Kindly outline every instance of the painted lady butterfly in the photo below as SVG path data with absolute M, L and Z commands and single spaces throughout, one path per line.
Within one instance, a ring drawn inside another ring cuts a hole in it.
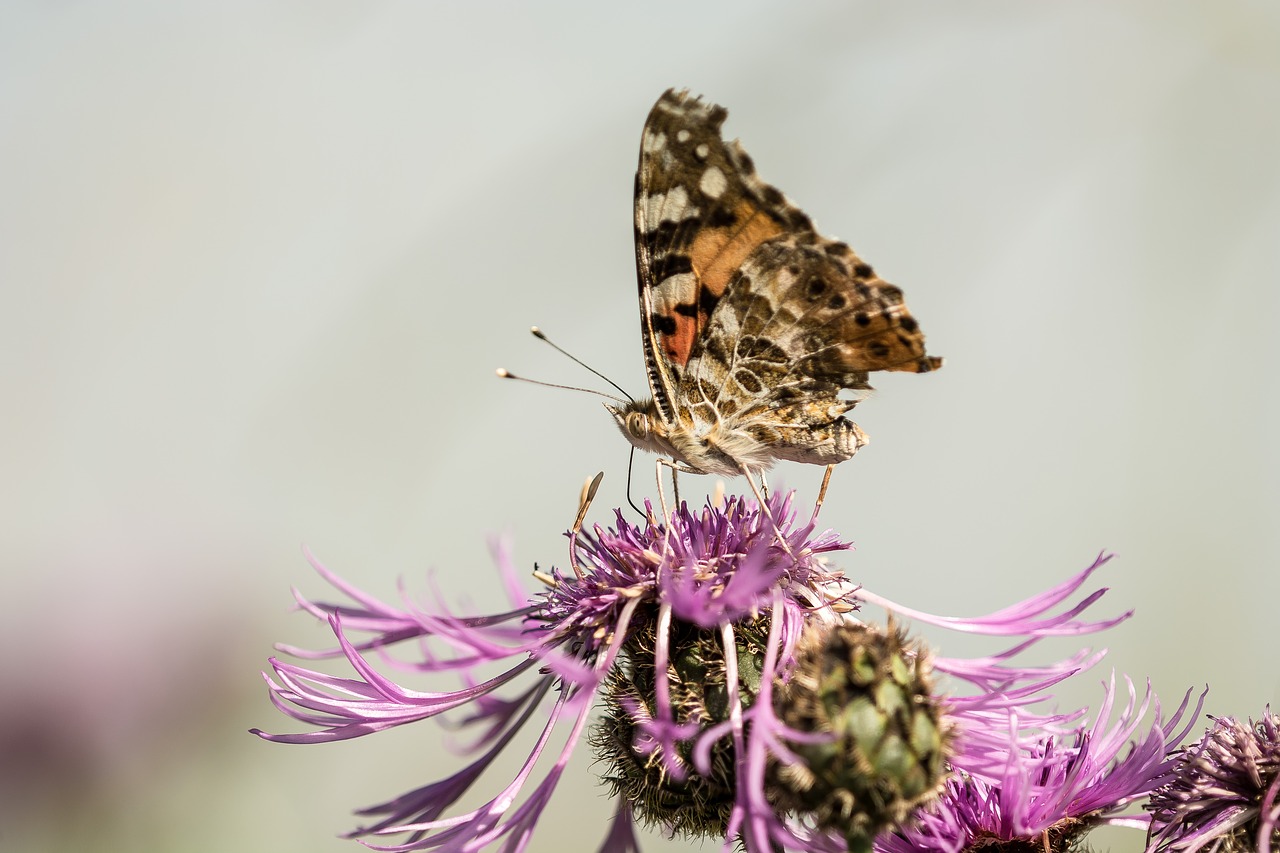
M 672 457 L 678 470 L 731 476 L 767 470 L 776 459 L 831 465 L 851 458 L 868 440 L 858 426 L 843 417 L 858 401 L 838 397 L 841 389 L 869 390 L 868 373 L 879 370 L 926 372 L 939 368 L 943 360 L 925 354 L 923 336 L 896 287 L 884 281 L 845 244 L 819 235 L 806 215 L 756 175 L 752 161 L 736 140 L 726 143 L 719 135 L 726 109 L 670 89 L 656 102 L 645 124 L 635 188 L 635 238 L 644 352 L 652 398 L 608 409 L 634 446 Z

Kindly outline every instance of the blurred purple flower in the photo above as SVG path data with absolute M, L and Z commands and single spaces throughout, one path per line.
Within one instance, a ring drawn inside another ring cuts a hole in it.
M 1171 777 L 1173 762 L 1166 754 L 1184 738 L 1201 705 L 1187 716 L 1190 690 L 1171 719 L 1165 723 L 1149 684 L 1140 707 L 1135 708 L 1137 691 L 1127 678 L 1129 699 L 1114 725 L 1109 724 L 1115 698 L 1115 679 L 1104 685 L 1104 701 L 1092 725 L 1083 724 L 1028 745 L 1020 736 L 1018 723 L 1011 725 L 1003 771 L 996 780 L 962 773 L 948 780 L 939 801 L 919 811 L 913 822 L 895 832 L 880 836 L 875 846 L 878 853 L 923 853 L 930 850 L 951 853 L 1009 845 L 1008 850 L 1070 851 L 1087 831 L 1101 825 L 1123 825 L 1145 828 L 1145 819 L 1119 816 L 1119 812 Z M 1154 718 L 1140 738 L 1134 740 L 1151 703 L 1155 702 Z M 1175 732 L 1185 714 L 1188 723 Z
M 1171 777 L 1153 794 L 1147 808 L 1152 813 L 1148 849 L 1151 853 L 1209 851 L 1255 851 L 1265 853 L 1280 848 L 1280 715 L 1272 714 L 1269 705 L 1259 721 L 1242 723 L 1231 717 L 1213 718 L 1213 725 L 1196 745 L 1178 752 Z
M 1079 618 L 1106 590 L 1072 599 L 1105 558 L 1056 588 L 984 618 L 959 619 L 930 616 L 891 603 L 849 583 L 824 557 L 850 547 L 829 531 L 814 534 L 814 523 L 795 525 L 789 496 L 773 496 L 764 514 L 754 503 L 732 498 L 724 508 L 677 509 L 666 524 L 631 525 L 617 510 L 615 527 L 580 534 L 570 560 L 583 573 L 538 575 L 549 588 L 523 600 L 506 554 L 496 555 L 513 607 L 488 617 L 454 615 L 437 594 L 433 608 L 392 607 L 355 589 L 312 559 L 317 572 L 353 602 L 341 605 L 311 602 L 294 592 L 301 607 L 331 625 L 339 646 L 321 653 L 282 646 L 281 651 L 299 658 L 344 657 L 355 671 L 354 679 L 334 676 L 273 658 L 267 680 L 272 701 L 283 713 L 318 730 L 295 734 L 254 733 L 278 743 L 315 743 L 353 738 L 465 708 L 461 724 L 480 728 L 473 762 L 453 775 L 360 812 L 376 820 L 351 836 L 401 836 L 399 842 L 374 849 L 475 851 L 500 843 L 504 851 L 522 851 L 586 726 L 594 701 L 617 681 L 620 664 L 644 663 L 657 677 L 645 702 L 615 698 L 613 710 L 633 723 L 635 763 L 659 766 L 661 778 L 677 783 L 727 773 L 722 837 L 727 851 L 737 840 L 749 851 L 844 851 L 845 840 L 792 814 L 778 814 L 767 788 L 768 768 L 798 761 L 793 748 L 824 736 L 787 728 L 773 712 L 774 684 L 789 680 L 801 633 L 843 623 L 865 601 L 911 618 L 964 632 L 1012 638 L 1013 646 L 981 659 L 934 658 L 934 669 L 972 687 L 950 695 L 945 703 L 959 736 L 952 765 L 972 778 L 995 784 L 1009 772 L 1011 755 L 1029 763 L 1041 747 L 1040 767 L 1075 784 L 1084 763 L 1104 763 L 1113 757 L 1115 734 L 1087 735 L 1067 750 L 1055 744 L 1081 715 L 1035 712 L 1050 687 L 1098 660 L 1089 650 L 1045 667 L 1016 667 L 1011 658 L 1043 638 L 1095 633 L 1129 616 L 1091 622 Z M 724 713 L 696 721 L 672 700 L 673 653 L 684 654 L 673 636 L 713 635 L 720 659 Z M 534 719 L 542 732 L 514 779 L 480 808 L 445 816 L 521 728 Z M 633 821 L 679 823 L 658 813 L 635 814 L 641 803 L 621 801 L 603 850 L 636 850 Z M 459 690 L 429 693 L 405 687 L 376 670 L 371 659 L 414 674 L 452 673 L 464 683 Z M 556 728 L 567 728 L 563 744 L 538 782 L 529 782 Z M 388 646 L 412 640 L 419 657 L 410 663 L 389 656 Z

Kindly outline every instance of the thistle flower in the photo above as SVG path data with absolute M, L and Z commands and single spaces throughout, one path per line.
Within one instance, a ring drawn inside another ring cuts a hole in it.
M 1004 772 L 995 780 L 962 773 L 948 781 L 939 800 L 917 814 L 914 821 L 876 841 L 878 853 L 921 853 L 927 851 L 1000 853 L 1004 851 L 1065 851 L 1074 849 L 1087 832 L 1101 825 L 1145 826 L 1144 820 L 1120 816 L 1119 812 L 1171 777 L 1173 762 L 1166 753 L 1184 738 L 1201 705 L 1187 716 L 1190 690 L 1170 720 L 1162 722 L 1160 707 L 1148 684 L 1141 706 L 1137 708 L 1134 684 L 1127 680 L 1129 699 L 1113 726 L 1110 722 L 1116 695 L 1114 674 L 1105 686 L 1102 707 L 1092 725 L 1080 724 L 1065 732 L 1048 734 L 1035 744 L 1020 743 L 1013 723 Z M 1135 741 L 1149 706 L 1155 704 L 1154 719 Z M 1177 730 L 1185 715 L 1188 723 Z
M 792 731 L 829 734 L 826 738 L 797 744 L 793 750 L 799 761 L 775 765 L 770 787 L 774 804 L 785 812 L 810 816 L 817 827 L 839 833 L 851 851 L 871 850 L 872 841 L 881 830 L 899 825 L 918 805 L 936 795 L 952 745 L 952 726 L 945 716 L 943 702 L 935 695 L 928 651 L 919 642 L 909 642 L 892 621 L 886 630 L 869 624 L 843 624 L 821 632 L 808 632 L 800 643 L 790 681 L 779 689 L 775 705 L 781 719 Z
M 571 536 L 571 573 L 536 574 L 548 588 L 522 599 L 506 553 L 496 555 L 514 603 L 507 612 L 486 616 L 457 616 L 446 605 L 393 607 L 358 591 L 312 559 L 315 569 L 353 603 L 325 605 L 295 594 L 301 607 L 331 625 L 339 645 L 325 652 L 280 648 L 300 658 L 345 657 L 356 677 L 338 677 L 273 658 L 267 680 L 272 700 L 283 713 L 318 730 L 295 734 L 255 734 L 280 743 L 312 743 L 354 738 L 458 710 L 464 725 L 480 729 L 473 762 L 451 776 L 360 812 L 374 821 L 350 833 L 379 850 L 523 850 L 597 704 L 603 714 L 589 737 L 619 804 L 604 850 L 637 850 L 633 824 L 659 824 L 676 833 L 741 843 L 749 851 L 838 851 L 867 844 L 875 830 L 896 824 L 908 809 L 937 790 L 944 761 L 975 778 L 988 778 L 1006 764 L 1009 750 L 1025 749 L 1072 717 L 1033 711 L 1052 685 L 1098 660 L 1088 649 L 1066 660 L 1038 668 L 1016 667 L 1010 659 L 1043 637 L 1097 632 L 1129 616 L 1093 622 L 1078 618 L 1105 590 L 1071 603 L 1078 589 L 1105 559 L 1052 590 L 985 618 L 940 618 L 902 608 L 849 583 L 826 556 L 850 548 L 834 534 L 794 522 L 790 495 L 772 497 L 764 510 L 739 498 L 695 513 L 683 505 L 661 523 L 629 524 L 618 510 L 614 526 Z M 859 626 L 852 614 L 866 601 L 901 615 L 962 631 L 1013 638 L 1014 645 L 994 656 L 972 660 L 934 657 L 893 630 Z M 540 725 L 542 733 L 513 780 L 477 809 L 448 813 L 526 724 Z M 455 691 L 425 692 L 401 685 L 376 669 L 375 660 L 415 674 L 453 673 L 464 685 Z M 565 739 L 538 782 L 533 771 L 558 730 Z M 413 640 L 421 657 L 411 662 L 390 658 L 389 647 Z M 941 700 L 932 686 L 930 669 L 963 687 Z M 859 713 L 841 716 L 847 703 Z
M 1280 715 L 1272 714 L 1269 705 L 1258 722 L 1242 723 L 1231 717 L 1210 718 L 1214 724 L 1197 744 L 1177 753 L 1171 778 L 1152 794 L 1148 807 L 1152 817 L 1147 850 L 1192 853 L 1197 850 L 1270 853 L 1271 849 L 1280 849 Z

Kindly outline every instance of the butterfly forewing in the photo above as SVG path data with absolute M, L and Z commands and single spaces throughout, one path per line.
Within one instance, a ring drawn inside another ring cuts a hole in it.
M 728 111 L 678 91 L 668 90 L 652 108 L 643 133 L 635 196 L 636 249 L 646 355 L 656 403 L 668 419 L 678 407 L 677 387 L 694 347 L 733 276 L 760 244 L 781 234 L 811 229 L 808 217 L 755 175 L 751 160 L 736 142 L 726 144 L 719 132 Z

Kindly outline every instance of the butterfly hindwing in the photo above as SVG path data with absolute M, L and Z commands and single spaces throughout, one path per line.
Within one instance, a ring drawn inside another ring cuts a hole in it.
M 868 373 L 878 370 L 928 371 L 940 366 L 941 360 L 926 355 L 918 324 L 906 309 L 899 289 L 879 279 L 846 245 L 808 234 L 779 238 L 764 245 L 745 262 L 730 285 L 692 353 L 680 394 L 693 405 L 703 404 L 723 418 L 750 412 L 757 418 L 773 417 L 809 426 L 828 422 L 852 406 L 836 397 L 841 389 L 868 389 Z M 820 403 L 817 407 L 795 407 L 804 400 Z

